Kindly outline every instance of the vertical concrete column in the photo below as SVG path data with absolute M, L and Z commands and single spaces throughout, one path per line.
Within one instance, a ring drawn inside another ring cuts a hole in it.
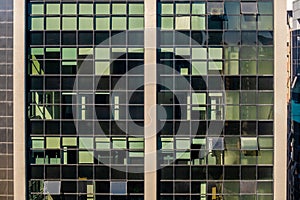
M 144 0 L 145 12 L 145 34 L 144 38 L 145 58 L 144 81 L 145 81 L 144 92 L 144 111 L 145 127 L 144 131 L 145 141 L 145 159 L 144 163 L 145 167 L 144 171 L 145 175 L 144 188 L 145 200 L 156 200 L 157 196 L 157 161 L 156 150 L 157 146 L 156 137 L 156 123 L 157 119 L 156 114 L 156 59 L 156 20 L 156 0 Z
M 286 1 L 278 0 L 274 0 L 274 199 L 279 200 L 286 199 L 287 167 L 287 101 L 286 96 L 287 92 L 287 88 L 286 83 L 287 77 L 286 66 L 288 61 L 286 53 L 287 53 L 287 40 L 286 42 L 287 34 L 287 26 L 286 17 L 282 17 L 287 15 L 286 10 Z
M 26 179 L 25 168 L 26 164 L 25 155 L 25 114 L 25 70 L 25 29 L 26 31 L 25 22 L 25 7 L 26 1 L 20 0 L 14 0 L 13 5 L 14 12 L 13 19 L 14 17 L 13 26 L 14 31 L 13 38 L 14 42 L 13 43 L 13 100 L 14 104 L 13 115 L 14 146 L 14 199 L 21 200 L 26 199 Z

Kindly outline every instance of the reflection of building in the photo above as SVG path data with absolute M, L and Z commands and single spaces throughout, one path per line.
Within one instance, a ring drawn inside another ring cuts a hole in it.
M 285 138 L 286 125 L 282 123 L 286 119 L 285 97 L 285 86 L 281 83 L 285 76 L 281 67 L 285 65 L 286 42 L 280 37 L 285 30 L 284 22 L 284 3 L 270 0 L 258 1 L 158 1 L 152 0 L 106 1 L 90 0 L 78 1 L 28 0 L 21 3 L 15 0 L 14 61 L 14 145 L 14 171 L 15 183 L 14 194 L 16 199 L 68 199 L 106 200 L 129 199 L 163 200 L 200 199 L 231 199 L 285 199 L 285 177 Z

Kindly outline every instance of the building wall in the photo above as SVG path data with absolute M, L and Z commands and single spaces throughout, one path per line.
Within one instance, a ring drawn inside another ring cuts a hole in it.
M 2 0 L 0 3 L 0 199 L 6 200 L 13 199 L 13 156 L 13 0 Z

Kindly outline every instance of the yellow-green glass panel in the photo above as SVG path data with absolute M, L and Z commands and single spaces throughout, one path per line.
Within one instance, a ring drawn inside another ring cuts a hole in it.
M 269 105 L 265 106 L 259 106 L 258 113 L 258 119 L 266 120 L 273 119 L 274 117 L 274 112 L 273 107 L 272 105 Z
M 93 4 L 81 3 L 79 5 L 79 14 L 93 14 Z
M 47 17 L 46 20 L 46 30 L 60 30 L 60 18 L 58 17 Z
M 113 148 L 116 149 L 126 149 L 126 140 L 125 139 L 123 140 L 113 140 Z
M 192 59 L 202 59 L 206 60 L 207 58 L 207 49 L 205 48 L 192 48 Z
M 112 14 L 126 14 L 126 4 L 117 3 L 113 3 L 112 6 Z
M 79 137 L 79 148 L 82 149 L 93 149 L 94 145 L 93 144 L 94 141 L 93 138 L 85 137 Z
M 162 17 L 161 20 L 161 29 L 165 30 L 169 30 L 173 29 L 173 17 Z
M 202 14 L 200 15 L 205 15 L 205 3 L 193 3 L 192 6 L 192 14 L 198 14 L 196 15 Z
M 129 15 L 134 14 L 143 14 L 144 12 L 144 5 L 142 4 L 130 3 L 129 6 Z
M 112 17 L 112 30 L 126 30 L 126 17 Z
M 173 14 L 174 12 L 173 4 L 169 3 L 162 3 L 161 6 L 161 13 L 164 14 Z
M 258 16 L 258 30 L 273 30 L 273 17 L 271 16 Z
M 94 159 L 94 155 L 92 151 L 79 151 L 79 163 L 82 164 L 92 163 L 95 161 L 93 161 Z
M 46 10 L 47 14 L 60 14 L 60 4 L 55 4 L 51 3 L 46 5 Z
M 79 17 L 79 30 L 93 30 L 93 18 L 91 17 Z
M 238 120 L 240 119 L 239 106 L 231 106 L 227 105 L 225 108 L 225 119 L 228 120 Z
M 110 73 L 110 63 L 108 62 L 101 62 L 97 61 L 96 63 L 95 61 L 95 74 L 98 75 L 109 75 Z
M 36 14 L 44 14 L 44 4 L 32 4 L 31 7 L 31 14 L 35 15 Z
M 221 48 L 209 48 L 208 51 L 208 58 L 211 59 L 222 59 L 223 57 L 223 49 Z
M 40 149 L 44 148 L 44 138 L 42 137 L 33 137 L 31 138 L 32 144 L 32 148 L 35 149 Z
M 274 141 L 272 137 L 259 137 L 258 141 L 259 143 L 259 149 L 273 149 L 274 145 Z
M 176 6 L 176 14 L 190 14 L 190 4 L 184 3 L 177 3 Z
M 258 74 L 267 75 L 273 75 L 274 73 L 274 65 L 273 61 L 269 60 L 267 61 L 263 60 L 259 60 L 261 61 L 258 61 Z
M 44 30 L 44 18 L 42 17 L 33 17 L 31 20 L 31 30 Z
M 95 58 L 98 59 L 102 59 L 107 60 L 105 59 L 110 59 L 110 48 L 96 48 L 95 51 Z
M 110 18 L 108 17 L 97 17 L 96 20 L 96 30 L 109 30 L 110 28 Z
M 60 147 L 60 137 L 47 137 L 46 140 L 46 148 L 51 149 L 59 149 Z
M 190 28 L 190 17 L 188 16 L 178 16 L 180 17 L 176 17 L 176 21 L 175 28 L 178 30 L 189 30 Z
M 192 62 L 192 75 L 206 75 L 207 73 L 207 62 L 200 62 L 200 61 L 198 62 L 194 61 L 196 62 Z
M 77 5 L 72 3 L 73 4 L 65 3 L 63 4 L 62 5 L 62 14 L 71 14 L 73 15 L 77 13 Z
M 258 164 L 273 164 L 274 159 L 273 150 L 261 150 L 260 152 L 259 150 L 258 159 Z
M 206 104 L 206 93 L 193 93 L 192 96 L 192 104 Z
M 104 3 L 98 3 L 100 4 L 96 4 L 96 14 L 110 14 L 110 4 Z
M 129 20 L 129 30 L 143 30 L 144 26 L 144 18 L 142 17 L 130 17 Z
M 205 17 L 201 16 L 192 16 L 192 30 L 204 30 L 205 28 Z
M 241 106 L 241 119 L 252 120 L 253 120 L 257 118 L 256 115 L 256 106 Z
M 65 146 L 77 146 L 77 138 L 75 137 L 63 137 L 62 141 L 62 145 Z
M 76 30 L 77 28 L 77 18 L 75 17 L 63 17 L 62 20 L 62 30 Z
M 62 59 L 69 60 L 73 60 L 77 59 L 77 49 L 75 48 L 63 48 L 62 51 Z

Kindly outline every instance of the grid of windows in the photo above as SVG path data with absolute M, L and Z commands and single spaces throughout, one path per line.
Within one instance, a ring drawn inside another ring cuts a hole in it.
M 84 2 L 80 3 L 68 2 L 48 2 L 42 3 L 31 0 L 28 4 L 28 74 L 27 78 L 28 86 L 27 90 L 28 122 L 28 142 L 30 167 L 28 169 L 28 183 L 29 199 L 42 198 L 50 194 L 54 200 L 62 198 L 69 199 L 123 199 L 129 196 L 133 199 L 143 199 L 144 187 L 144 143 L 143 132 L 144 117 L 143 113 L 144 93 L 143 85 L 144 79 L 144 71 L 142 66 L 144 62 L 144 6 L 142 1 L 128 2 Z
M 13 132 L 13 0 L 4 0 L 0 2 L 0 162 L 0 199 L 7 200 L 13 199 Z
M 160 199 L 198 199 L 273 199 L 273 142 L 273 67 L 273 1 L 221 1 L 195 2 L 159 1 L 158 5 L 158 24 L 161 30 L 159 34 L 158 49 L 158 62 L 166 67 L 159 66 L 157 77 L 161 85 L 157 87 L 158 97 L 157 101 L 166 111 L 165 115 L 158 114 L 160 131 L 158 137 L 160 153 L 159 157 L 161 170 L 158 176 Z M 222 126 L 220 130 L 211 126 Z M 184 87 L 186 81 L 190 87 Z

